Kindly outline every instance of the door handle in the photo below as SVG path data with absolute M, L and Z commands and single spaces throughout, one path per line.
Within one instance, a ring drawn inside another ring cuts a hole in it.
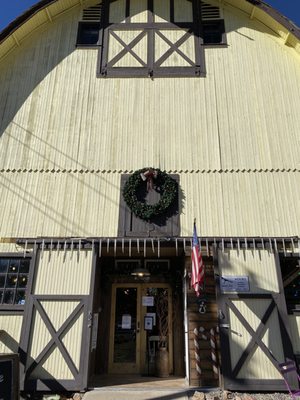
M 228 324 L 220 324 L 220 326 L 219 324 L 220 328 L 224 328 L 229 329 L 230 327 L 230 325 Z
M 137 325 L 137 330 L 136 330 L 138 334 L 140 331 L 140 323 L 138 320 Z

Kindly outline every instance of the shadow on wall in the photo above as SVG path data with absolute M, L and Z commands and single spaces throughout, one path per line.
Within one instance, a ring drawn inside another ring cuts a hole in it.
M 261 373 L 266 380 L 279 379 L 281 375 L 278 364 L 284 361 L 286 356 L 292 358 L 292 345 L 282 317 L 282 306 L 278 293 L 275 289 L 275 276 L 280 282 L 281 278 L 278 273 L 266 272 L 261 270 L 271 266 L 263 263 L 262 251 L 239 250 L 234 258 L 234 266 L 230 258 L 230 252 L 224 261 L 227 266 L 223 275 L 234 275 L 238 274 L 248 276 L 250 285 L 250 292 L 241 294 L 231 293 L 223 294 L 226 304 L 226 310 L 222 310 L 224 314 L 224 321 L 229 323 L 229 329 L 227 335 L 229 347 L 228 360 L 223 360 L 223 375 L 229 379 L 258 379 Z M 261 261 L 260 270 L 256 272 L 244 264 L 248 257 L 248 265 L 251 265 L 250 257 L 253 262 Z M 254 255 L 258 253 L 259 260 L 254 260 Z M 275 370 L 279 372 L 275 378 Z M 229 270 L 236 271 L 230 274 Z
M 40 30 L 33 34 L 8 56 L 4 60 L 0 66 L 0 83 L 1 87 L 0 106 L 0 135 L 2 135 L 31 94 L 45 78 L 51 72 L 55 71 L 54 81 L 64 72 L 59 68 L 60 63 L 76 50 L 76 46 L 78 12 L 72 13 L 63 20 L 59 19 L 49 25 L 44 31 Z M 233 32 L 251 41 L 255 41 L 251 34 L 252 29 L 275 36 L 275 33 L 260 23 L 253 21 L 249 21 L 248 16 L 232 14 L 227 18 L 225 13 L 225 27 L 227 33 Z M 42 113 L 42 110 L 38 110 L 33 102 L 30 107 L 30 114 L 27 119 L 33 119 L 37 113 Z M 51 93 L 51 91 L 62 89 L 60 88 L 53 89 L 51 82 L 48 87 L 48 91 L 50 98 L 63 95 L 60 93 Z M 72 85 L 72 80 L 70 76 L 72 72 L 70 68 L 64 79 L 67 85 Z M 250 29 L 246 34 L 239 31 L 242 27 Z M 77 100 L 70 98 L 67 99 L 63 98 L 63 102 L 71 102 Z M 46 101 L 45 106 L 52 109 L 53 105 Z M 95 62 L 94 76 L 96 76 L 96 70 L 97 66 Z M 79 94 L 74 92 L 74 97 L 79 97 Z M 166 15 L 158 15 L 164 19 Z M 59 112 L 64 113 L 63 108 Z
M 29 357 L 27 353 L 19 347 L 19 343 L 10 335 L 6 332 L 2 331 L 0 340 L 7 346 L 12 353 L 19 354 L 20 366 L 20 387 L 23 391 L 24 378 L 23 373 L 26 365 L 37 365 L 34 359 Z M 66 391 L 65 387 L 58 382 L 49 372 L 39 365 L 39 373 L 44 377 L 40 379 L 42 383 L 44 383 L 46 387 L 48 387 L 50 391 L 55 392 L 64 392 Z M 30 391 L 36 391 L 36 385 L 35 381 L 31 381 Z
M 0 83 L 1 87 L 0 104 L 0 136 L 4 133 L 6 129 L 13 120 L 15 116 L 32 93 L 38 86 L 48 75 L 48 74 L 56 69 L 56 74 L 60 73 L 60 65 L 75 49 L 77 33 L 77 27 L 78 13 L 72 13 L 63 23 L 60 19 L 48 25 L 46 30 L 42 28 L 35 32 L 10 54 L 0 63 Z M 35 104 L 31 103 L 30 110 L 29 119 L 35 117 L 37 113 L 42 111 L 35 109 Z M 53 90 L 50 84 L 46 92 L 50 95 Z M 52 108 L 52 104 L 46 103 L 46 108 Z

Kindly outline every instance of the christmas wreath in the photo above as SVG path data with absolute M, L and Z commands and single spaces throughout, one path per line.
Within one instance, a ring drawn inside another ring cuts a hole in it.
M 167 174 L 158 169 L 150 168 L 144 168 L 134 172 L 128 179 L 125 184 L 123 191 L 123 197 L 130 210 L 138 217 L 144 220 L 148 221 L 157 216 L 164 214 L 174 203 L 177 197 L 177 190 L 178 192 L 177 182 Z M 161 194 L 160 200 L 156 203 L 152 205 L 138 199 L 137 194 L 142 185 L 146 183 L 147 191 L 152 190 L 153 186 L 160 188 Z

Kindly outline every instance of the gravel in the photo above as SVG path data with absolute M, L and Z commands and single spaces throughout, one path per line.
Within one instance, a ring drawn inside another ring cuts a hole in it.
M 247 393 L 233 392 L 223 391 L 218 391 L 202 393 L 204 392 L 195 392 L 193 396 L 189 400 L 291 400 L 292 398 L 290 394 L 284 393 L 272 392 L 274 393 Z M 300 396 L 296 398 L 300 400 Z

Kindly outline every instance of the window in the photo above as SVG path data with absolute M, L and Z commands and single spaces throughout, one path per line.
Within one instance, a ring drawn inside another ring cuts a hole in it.
M 0 305 L 24 305 L 25 303 L 26 287 L 27 289 L 29 271 L 30 263 L 30 258 L 18 257 L 0 257 Z
M 77 47 L 94 47 L 98 45 L 98 41 L 99 35 L 100 24 L 96 22 L 79 22 L 77 38 L 77 44 L 76 42 Z
M 211 20 L 213 21 L 204 21 L 203 24 L 203 39 L 204 45 L 209 45 L 226 44 L 225 31 L 224 21 L 222 20 L 214 20 L 216 21 Z
M 102 10 L 102 4 L 97 4 L 99 5 L 92 6 L 88 8 L 83 10 L 82 21 L 79 22 L 78 29 L 76 45 L 77 47 L 86 48 L 90 48 L 97 47 L 98 43 Z
M 201 4 L 201 13 L 203 37 L 203 41 L 204 45 L 215 45 L 226 44 L 226 40 L 224 20 L 222 19 L 221 10 L 219 7 L 210 4 L 202 1 Z
M 298 313 L 300 310 L 300 259 L 297 257 L 282 257 L 280 261 L 282 277 L 287 307 L 288 313 L 292 314 L 297 311 Z

